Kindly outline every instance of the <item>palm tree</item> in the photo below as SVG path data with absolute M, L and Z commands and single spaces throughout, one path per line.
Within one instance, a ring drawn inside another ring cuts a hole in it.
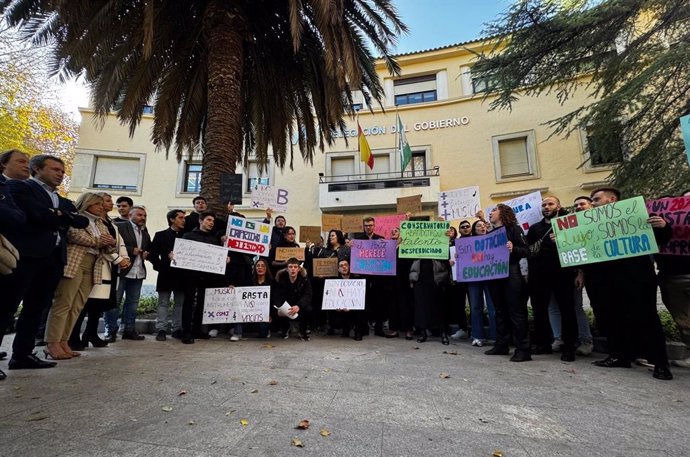
M 391 74 L 400 71 L 389 51 L 399 34 L 407 31 L 390 0 L 194 0 L 176 1 L 154 0 L 0 0 L 0 10 L 7 21 L 36 44 L 53 43 L 52 70 L 61 76 L 83 74 L 91 88 L 96 116 L 103 120 L 112 109 L 134 134 L 146 105 L 154 106 L 154 122 L 150 137 L 157 148 L 169 152 L 172 147 L 178 160 L 197 149 L 203 150 L 202 194 L 219 208 L 220 173 L 235 173 L 236 165 L 254 157 L 262 168 L 268 163 L 269 145 L 276 165 L 294 167 L 294 149 L 290 140 L 296 132 L 301 158 L 311 165 L 315 150 L 333 142 L 335 130 L 344 128 L 343 116 L 352 102 L 352 91 L 360 89 L 368 100 L 381 101 L 383 90 L 374 68 L 374 58 L 370 45 L 383 57 Z

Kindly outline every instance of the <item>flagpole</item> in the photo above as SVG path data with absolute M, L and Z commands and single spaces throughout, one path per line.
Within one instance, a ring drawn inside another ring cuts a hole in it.
M 395 148 L 398 154 L 397 154 L 399 158 L 401 166 L 401 178 L 405 177 L 404 176 L 404 171 L 402 167 L 403 163 L 401 151 L 400 150 L 399 139 L 398 134 L 399 136 L 399 131 L 398 131 L 400 126 L 399 123 L 398 106 L 396 103 L 395 106 L 396 119 L 395 144 Z

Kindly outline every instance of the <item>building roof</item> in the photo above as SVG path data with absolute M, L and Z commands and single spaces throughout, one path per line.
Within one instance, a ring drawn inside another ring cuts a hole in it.
M 455 43 L 427 49 L 407 52 L 405 53 L 393 54 L 392 57 L 401 57 L 437 51 L 447 49 L 453 48 L 479 42 L 486 41 L 491 39 L 496 38 L 497 34 L 493 36 L 491 36 L 480 38 L 478 38 L 462 42 Z M 380 55 L 378 58 L 382 58 Z

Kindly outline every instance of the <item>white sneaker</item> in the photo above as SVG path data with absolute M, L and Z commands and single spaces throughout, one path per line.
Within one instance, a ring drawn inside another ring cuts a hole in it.
M 576 350 L 576 354 L 579 355 L 584 356 L 588 356 L 592 353 L 593 349 L 593 343 L 591 342 L 587 342 L 579 345 Z
M 690 358 L 686 358 L 688 359 L 680 360 L 672 360 L 671 363 L 674 366 L 684 368 L 690 368 Z
M 241 335 L 237 335 L 233 334 L 230 338 L 230 341 L 236 342 L 241 340 Z
M 465 339 L 469 338 L 469 334 L 464 330 L 460 329 L 458 331 L 451 335 L 451 338 L 454 339 Z
M 217 329 L 210 329 L 208 333 L 211 338 L 213 338 L 217 337 L 219 332 L 218 331 Z
M 563 343 L 563 341 L 559 338 L 554 340 L 551 346 L 553 352 L 560 352 L 561 350 L 561 346 Z
M 482 341 L 479 339 L 473 339 L 471 345 L 477 347 L 482 347 L 483 345 Z

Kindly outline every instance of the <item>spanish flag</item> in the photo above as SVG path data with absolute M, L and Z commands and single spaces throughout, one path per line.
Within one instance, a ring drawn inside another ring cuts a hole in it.
M 362 129 L 357 119 L 358 135 L 358 144 L 360 155 L 361 161 L 367 164 L 371 170 L 373 170 L 374 162 L 374 157 L 372 153 Z

